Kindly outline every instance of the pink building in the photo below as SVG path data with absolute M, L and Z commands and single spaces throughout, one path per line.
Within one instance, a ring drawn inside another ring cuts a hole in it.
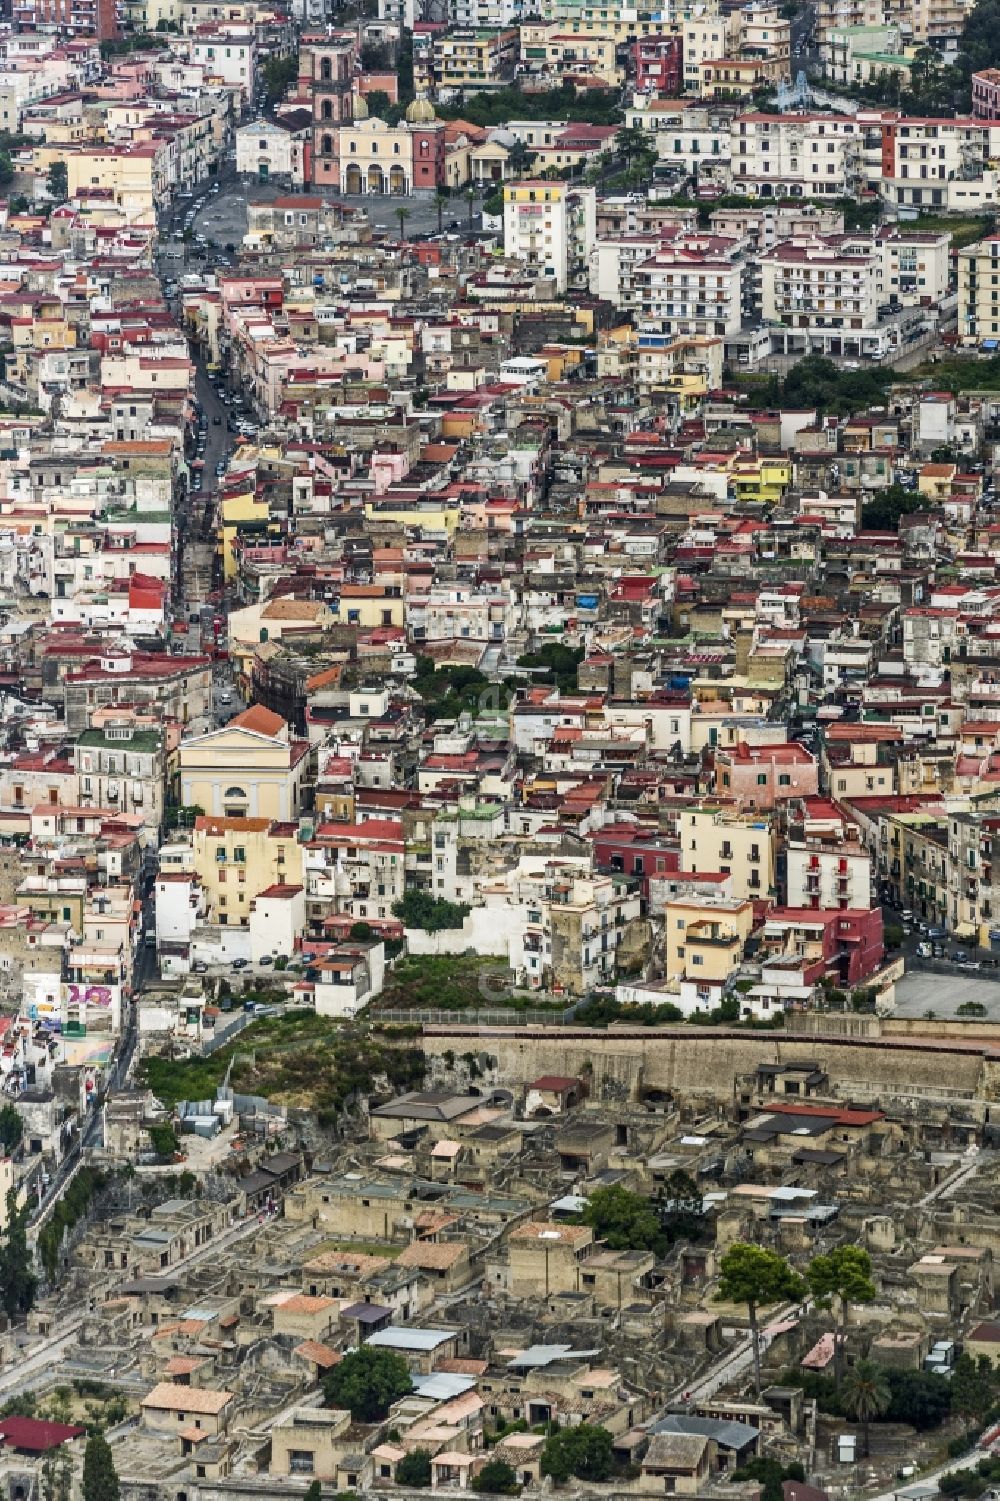
M 790 743 L 757 746 L 741 742 L 734 750 L 716 750 L 713 789 L 716 793 L 736 800 L 742 810 L 771 811 L 786 802 L 818 794 L 818 766 L 816 761 L 801 745 Z
M 972 74 L 972 114 L 975 118 L 990 121 L 1000 120 L 1000 69 L 990 68 Z

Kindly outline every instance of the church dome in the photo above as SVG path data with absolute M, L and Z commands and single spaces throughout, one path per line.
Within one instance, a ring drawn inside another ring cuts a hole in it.
M 436 114 L 432 104 L 422 93 L 410 103 L 406 110 L 406 119 L 409 124 L 428 124 L 436 120 Z

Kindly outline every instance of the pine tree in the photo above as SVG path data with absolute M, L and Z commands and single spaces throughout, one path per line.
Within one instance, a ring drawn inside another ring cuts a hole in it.
M 110 1445 L 102 1433 L 96 1433 L 88 1439 L 85 1452 L 83 1474 L 83 1501 L 120 1501 L 119 1482 Z

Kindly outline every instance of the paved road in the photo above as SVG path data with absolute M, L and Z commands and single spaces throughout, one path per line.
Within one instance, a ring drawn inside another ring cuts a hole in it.
M 709 1401 L 723 1385 L 731 1385 L 753 1370 L 753 1347 L 751 1338 L 748 1334 L 727 1349 L 697 1381 L 687 1383 L 672 1395 L 672 1402 Z M 790 1321 L 798 1322 L 802 1305 L 790 1305 L 779 1311 L 760 1329 L 760 1347 L 762 1359 L 777 1331 Z M 805 1309 L 811 1307 L 811 1302 L 806 1302 Z
M 902 1492 L 917 1486 L 924 1487 L 935 1483 L 945 1474 L 974 1468 L 984 1456 L 984 1452 L 977 1448 L 960 1458 L 951 1460 L 932 1471 L 900 1482 L 890 1490 L 884 1491 L 873 1497 L 866 1497 L 863 1501 L 893 1501 Z

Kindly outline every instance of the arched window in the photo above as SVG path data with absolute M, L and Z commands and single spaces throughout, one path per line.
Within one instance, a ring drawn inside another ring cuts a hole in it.
M 247 797 L 246 791 L 242 786 L 234 785 L 229 787 L 225 790 L 224 797 L 227 799 L 241 800 L 246 801 Z
M 332 152 L 332 136 L 329 134 L 325 134 L 322 138 L 321 147 L 322 153 L 329 156 Z
M 332 78 L 332 66 L 330 58 L 326 57 L 321 60 L 321 77 L 322 81 L 329 82 Z
M 322 103 L 321 114 L 322 119 L 327 120 L 332 119 L 332 101 L 328 99 L 324 99 Z

